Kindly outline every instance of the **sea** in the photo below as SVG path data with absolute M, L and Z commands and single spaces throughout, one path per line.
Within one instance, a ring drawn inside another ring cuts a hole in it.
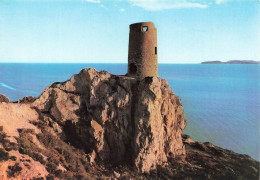
M 218 64 L 159 64 L 159 76 L 166 79 L 172 88 L 173 92 L 180 97 L 184 110 L 187 123 L 184 133 L 190 135 L 192 139 L 204 142 L 210 142 L 225 149 L 229 149 L 235 152 L 243 154 L 247 154 L 256 160 L 260 160 L 260 135 L 259 137 L 260 125 L 260 65 L 240 65 Z M 67 64 L 63 63 L 57 64 L 52 63 L 48 64 L 12 63 L 0 63 L 0 94 L 6 95 L 10 100 L 15 101 L 26 96 L 39 96 L 43 90 L 54 82 L 61 82 L 69 79 L 72 75 L 77 73 L 82 69 L 88 67 L 92 67 L 98 70 L 105 70 L 113 74 L 124 75 L 127 71 L 127 64 Z

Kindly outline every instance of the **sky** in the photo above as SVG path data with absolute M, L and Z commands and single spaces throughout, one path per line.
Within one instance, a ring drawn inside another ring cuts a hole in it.
M 237 59 L 240 60 L 260 60 L 260 2 L 257 0 L 0 0 L 0 62 L 58 63 L 127 63 L 128 53 L 129 29 L 129 25 L 133 23 L 150 21 L 154 22 L 157 29 L 158 49 L 158 57 L 159 63 L 199 63 L 203 61 L 219 60 L 224 61 Z

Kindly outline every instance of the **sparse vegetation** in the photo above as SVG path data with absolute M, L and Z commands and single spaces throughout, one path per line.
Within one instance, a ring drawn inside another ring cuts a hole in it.
M 2 125 L 0 128 L 0 144 L 1 144 L 3 148 L 0 148 L 0 162 L 2 161 L 6 161 L 10 158 L 12 161 L 14 158 L 13 156 L 9 157 L 9 155 L 8 151 L 12 150 L 16 150 L 17 148 L 17 144 L 13 143 L 8 140 L 6 135 L 3 131 Z
M 17 159 L 17 157 L 15 156 L 11 156 L 9 159 L 13 160 L 11 161 L 16 161 Z
M 20 129 L 18 130 L 19 134 L 19 138 L 17 138 L 17 141 L 19 145 L 19 152 L 22 154 L 26 154 L 28 155 L 36 161 L 38 161 L 42 164 L 46 164 L 45 163 L 43 156 L 41 154 L 42 150 L 34 144 L 32 135 L 36 134 L 35 133 L 34 130 L 30 129 Z
M 61 179 L 64 178 L 68 178 L 75 179 L 74 175 L 83 179 L 88 179 L 92 176 L 88 176 L 91 172 L 90 164 L 87 160 L 85 152 L 74 147 L 65 142 L 58 137 L 50 133 L 50 128 L 48 124 L 43 121 L 39 121 L 37 122 L 31 122 L 35 125 L 40 129 L 42 133 L 36 135 L 37 139 L 44 145 L 46 149 L 41 151 L 41 153 L 48 157 L 46 161 L 46 170 L 51 174 L 46 179 L 53 179 L 56 177 Z M 65 168 L 65 171 L 58 169 L 59 164 L 60 165 Z M 44 115 L 41 113 L 41 119 L 44 120 Z M 25 145 L 29 143 L 25 141 Z
M 7 174 L 9 178 L 14 177 L 20 174 L 22 169 L 22 167 L 18 164 L 20 163 L 17 163 L 13 166 L 8 166 L 8 169 Z
M 5 161 L 9 159 L 9 153 L 4 150 L 5 149 L 0 148 L 0 162 L 3 161 Z

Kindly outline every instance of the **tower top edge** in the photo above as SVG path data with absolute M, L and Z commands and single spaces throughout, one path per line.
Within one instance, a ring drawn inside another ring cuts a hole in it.
M 154 23 L 152 22 L 140 22 L 136 23 L 130 24 L 130 28 L 133 27 L 147 26 L 150 27 L 155 27 Z

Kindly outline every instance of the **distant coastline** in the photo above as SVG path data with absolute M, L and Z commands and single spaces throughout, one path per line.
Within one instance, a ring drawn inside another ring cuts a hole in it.
M 248 60 L 231 60 L 226 62 L 218 61 L 205 61 L 200 64 L 260 64 L 260 61 Z

